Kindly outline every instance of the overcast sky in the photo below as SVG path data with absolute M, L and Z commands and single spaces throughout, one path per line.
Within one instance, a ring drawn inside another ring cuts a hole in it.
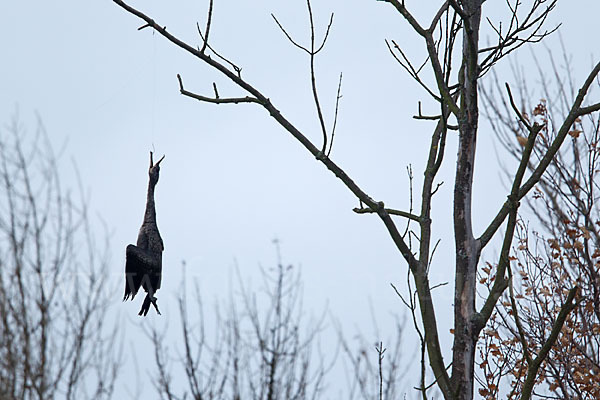
M 71 158 L 75 161 L 91 199 L 91 209 L 107 223 L 111 236 L 111 278 L 115 313 L 127 321 L 125 339 L 129 345 L 145 325 L 176 321 L 176 297 L 182 274 L 182 259 L 187 262 L 187 276 L 197 278 L 205 299 L 226 295 L 236 262 L 244 276 L 258 283 L 259 266 L 273 266 L 276 259 L 272 239 L 280 239 L 284 262 L 302 266 L 307 309 L 318 312 L 326 304 L 352 334 L 357 326 L 366 334 L 372 333 L 369 301 L 380 320 L 385 340 L 390 312 L 404 312 L 389 283 L 405 284 L 406 266 L 378 218 L 351 212 L 358 204 L 349 191 L 257 105 L 214 105 L 201 103 L 179 95 L 176 74 L 181 74 L 187 89 L 209 95 L 215 81 L 222 97 L 246 95 L 218 74 L 150 30 L 136 31 L 142 23 L 110 1 L 4 1 L 0 6 L 0 120 L 4 126 L 18 109 L 21 120 L 33 130 L 38 112 L 56 148 L 66 145 L 61 163 L 68 185 L 74 185 Z M 420 184 L 432 123 L 412 120 L 420 99 L 426 112 L 437 108 L 389 55 L 383 39 L 395 39 L 413 59 L 423 61 L 425 46 L 390 5 L 372 0 L 313 0 L 318 36 L 323 34 L 331 11 L 336 13 L 329 41 L 317 60 L 317 78 L 326 120 L 331 125 L 339 73 L 343 72 L 342 100 L 332 157 L 370 196 L 394 208 L 407 209 L 409 202 L 406 168 L 411 163 L 417 190 Z M 308 58 L 285 39 L 269 15 L 273 12 L 294 37 L 307 44 L 308 30 L 306 6 L 304 1 L 247 1 L 215 0 L 211 44 L 243 69 L 243 76 L 264 94 L 319 147 L 321 138 L 310 90 Z M 136 318 L 141 300 L 120 305 L 125 246 L 135 242 L 144 212 L 149 150 L 165 156 L 156 193 L 157 219 L 165 244 L 163 285 L 158 295 L 163 317 Z M 576 67 L 578 85 L 593 59 L 597 61 L 600 5 L 596 0 L 561 2 L 548 21 L 549 28 L 562 21 L 561 34 Z M 480 232 L 506 197 L 491 132 L 483 123 L 479 138 L 474 203 L 474 232 Z M 442 241 L 432 267 L 432 286 L 452 278 L 451 201 L 456 141 L 450 137 L 444 165 L 438 180 L 445 182 L 434 200 L 434 236 Z M 195 22 L 204 25 L 207 1 L 170 1 L 148 0 L 131 2 L 190 44 L 200 44 Z M 452 284 L 438 291 L 436 302 L 445 349 L 449 352 Z M 483 13 L 497 23 L 506 13 L 505 2 L 487 1 Z M 417 17 L 429 24 L 432 2 L 406 1 Z M 516 54 L 523 66 L 532 66 L 529 49 Z M 508 62 L 503 61 L 500 80 L 511 81 Z M 546 40 L 546 47 L 559 50 L 557 34 Z M 142 373 L 149 368 L 143 353 L 137 357 Z M 494 39 L 487 25 L 482 34 L 482 42 Z M 117 394 L 125 391 L 122 381 L 117 387 Z M 128 366 L 136 361 L 126 354 Z M 544 55 L 544 45 L 536 47 Z

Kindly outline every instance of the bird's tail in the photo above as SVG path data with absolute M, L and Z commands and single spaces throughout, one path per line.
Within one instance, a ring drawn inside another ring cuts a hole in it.
M 154 306 L 158 314 L 161 315 L 157 305 L 157 298 L 152 295 L 149 293 L 147 293 L 139 313 L 137 314 L 140 316 L 146 316 L 149 311 L 151 303 Z

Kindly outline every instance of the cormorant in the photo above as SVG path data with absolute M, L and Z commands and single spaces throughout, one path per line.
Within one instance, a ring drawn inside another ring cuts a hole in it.
M 123 301 L 134 298 L 141 286 L 147 293 L 138 316 L 146 316 L 152 303 L 159 315 L 161 314 L 156 303 L 157 299 L 154 295 L 161 285 L 162 265 L 162 254 L 164 247 L 157 225 L 154 198 L 154 190 L 159 178 L 160 169 L 159 165 L 164 158 L 164 156 L 155 164 L 153 164 L 153 153 L 150 152 L 149 182 L 148 187 L 146 208 L 143 223 L 139 232 L 136 245 L 130 244 L 126 247 L 125 290 Z

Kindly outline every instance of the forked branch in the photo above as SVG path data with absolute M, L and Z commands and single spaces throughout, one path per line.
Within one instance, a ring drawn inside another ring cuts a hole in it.
M 313 97 L 323 137 L 322 154 L 329 154 L 331 150 L 331 146 L 327 153 L 327 148 L 328 136 L 317 90 L 315 71 L 315 56 L 323 49 L 329 35 L 330 29 L 333 23 L 334 14 L 332 13 L 323 39 L 320 45 L 316 49 L 315 44 L 315 31 L 313 14 L 310 0 L 307 0 L 307 5 L 309 17 L 311 38 L 310 43 L 310 49 L 304 46 L 295 41 L 278 20 L 273 13 L 271 15 L 277 25 L 291 43 L 308 54 L 310 58 L 310 75 Z M 332 131 L 335 129 L 335 123 L 337 119 L 337 114 L 340 88 L 338 86 L 338 97 L 336 103 L 336 116 L 334 122 L 334 127 Z M 340 87 L 341 85 L 341 76 L 340 78 Z
M 559 150 L 576 120 L 582 116 L 600 110 L 600 103 L 596 103 L 590 106 L 582 107 L 583 102 L 588 92 L 590 87 L 600 72 L 600 61 L 594 67 L 581 87 L 572 105 L 568 114 L 560 127 L 554 140 L 528 179 L 522 185 L 519 189 L 515 200 L 518 201 L 525 197 L 533 187 L 537 184 Z M 509 214 L 512 207 L 508 200 L 506 201 L 490 224 L 478 239 L 482 248 L 486 246 Z
M 450 112 L 459 119 L 460 109 L 454 100 L 445 77 L 444 71 L 438 57 L 438 53 L 435 40 L 432 34 L 439 23 L 444 12 L 448 9 L 449 5 L 448 1 L 444 2 L 434 17 L 428 29 L 423 28 L 412 14 L 408 10 L 405 6 L 403 1 L 395 0 L 383 0 L 392 5 L 402 15 L 415 31 L 418 34 L 425 40 L 428 56 L 440 95 L 439 97 L 448 107 Z
M 217 104 L 228 104 L 249 103 L 255 103 L 262 104 L 257 98 L 248 96 L 236 98 L 223 98 L 219 97 L 218 92 L 216 88 L 216 84 L 213 84 L 214 89 L 215 93 L 215 97 L 209 97 L 201 95 L 185 90 L 183 84 L 181 76 L 177 73 L 177 78 L 179 83 L 180 93 L 188 97 L 190 97 L 200 101 Z
M 519 7 L 522 3 L 518 0 L 514 2 L 514 6 L 507 2 L 511 13 L 511 19 L 506 33 L 502 33 L 502 25 L 495 26 L 492 21 L 488 18 L 488 22 L 498 37 L 498 41 L 496 45 L 490 46 L 479 50 L 479 54 L 487 54 L 480 64 L 480 76 L 488 72 L 495 63 L 504 57 L 525 44 L 539 42 L 557 30 L 561 26 L 559 25 L 549 30 L 541 31 L 550 13 L 555 7 L 558 0 L 552 0 L 541 12 L 540 10 L 548 0 L 535 0 L 527 13 L 523 18 L 519 18 Z

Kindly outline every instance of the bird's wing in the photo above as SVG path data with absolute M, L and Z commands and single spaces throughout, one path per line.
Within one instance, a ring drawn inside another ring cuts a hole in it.
M 160 260 L 153 254 L 132 244 L 131 244 L 127 246 L 126 253 L 125 280 L 125 286 L 124 301 L 130 298 L 133 299 L 144 282 L 148 280 L 150 275 L 155 275 L 160 268 Z

